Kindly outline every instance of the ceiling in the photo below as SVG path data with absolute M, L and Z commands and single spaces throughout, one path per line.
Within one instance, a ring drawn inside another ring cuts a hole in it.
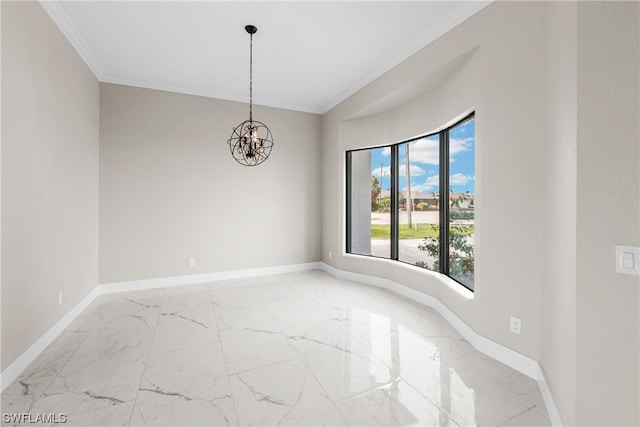
M 100 81 L 247 102 L 249 89 L 249 36 L 243 28 L 248 24 L 257 25 L 258 31 L 254 36 L 254 103 L 306 112 L 323 113 L 485 6 L 490 1 L 282 1 L 195 1 L 41 1 L 43 6 Z

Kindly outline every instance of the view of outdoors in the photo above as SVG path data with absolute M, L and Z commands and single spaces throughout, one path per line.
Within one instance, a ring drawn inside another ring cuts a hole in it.
M 432 270 L 439 271 L 440 199 L 440 134 L 436 134 L 398 145 L 398 223 L 399 229 L 398 260 Z M 351 152 L 351 252 L 385 258 L 391 258 L 391 146 Z M 474 274 L 474 255 L 475 157 L 475 121 L 473 117 L 449 129 L 449 181 L 448 196 L 450 209 L 449 220 L 449 275 L 473 290 Z M 364 173 L 370 175 L 370 211 L 366 213 L 362 201 L 358 210 L 356 197 L 362 198 L 365 184 Z

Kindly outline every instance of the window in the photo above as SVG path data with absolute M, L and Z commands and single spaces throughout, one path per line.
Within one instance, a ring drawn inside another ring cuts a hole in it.
M 347 252 L 400 261 L 445 274 L 472 290 L 474 286 L 475 184 L 475 118 L 473 113 L 452 126 L 422 137 L 392 145 L 350 151 L 346 152 L 347 176 Z

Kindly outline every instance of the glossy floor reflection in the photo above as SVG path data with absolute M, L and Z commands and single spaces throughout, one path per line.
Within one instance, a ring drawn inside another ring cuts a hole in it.
M 549 418 L 535 381 L 477 352 L 436 312 L 389 291 L 336 279 L 322 271 L 305 272 L 100 296 L 19 378 L 2 393 L 2 413 L 65 414 L 69 425 L 240 425 L 345 426 L 518 425 L 550 425 Z

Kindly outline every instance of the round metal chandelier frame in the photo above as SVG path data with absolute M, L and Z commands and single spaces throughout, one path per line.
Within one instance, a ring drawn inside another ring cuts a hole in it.
M 233 158 L 239 163 L 245 166 L 256 166 L 268 159 L 274 145 L 272 133 L 264 123 L 253 120 L 252 107 L 252 70 L 253 66 L 252 53 L 252 46 L 253 34 L 257 33 L 257 28 L 252 25 L 248 25 L 244 28 L 250 36 L 250 77 L 249 86 L 250 104 L 249 119 L 234 127 L 231 136 L 227 141 Z

